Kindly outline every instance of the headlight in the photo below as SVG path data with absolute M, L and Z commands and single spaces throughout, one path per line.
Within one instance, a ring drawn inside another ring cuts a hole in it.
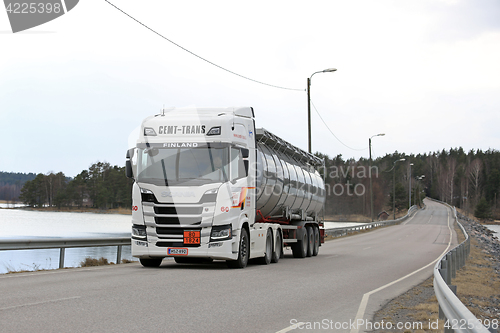
M 155 202 L 156 200 L 156 198 L 153 192 L 150 190 L 143 188 L 141 188 L 141 197 L 143 202 Z
M 212 228 L 210 240 L 213 241 L 227 240 L 232 238 L 232 230 L 231 225 L 225 225 L 223 226 L 213 226 Z
M 146 240 L 147 238 L 146 227 L 143 225 L 133 225 L 132 228 L 132 238 L 135 239 Z
M 206 191 L 202 197 L 201 202 L 204 203 L 215 203 L 216 201 L 218 189 L 216 188 L 214 189 L 213 189 Z
M 141 193 L 146 194 L 153 194 L 153 192 L 151 190 L 143 188 L 141 188 Z

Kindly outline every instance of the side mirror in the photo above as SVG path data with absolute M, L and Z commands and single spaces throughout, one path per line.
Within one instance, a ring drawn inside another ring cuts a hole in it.
M 249 161 L 247 160 L 243 160 L 245 171 L 246 176 L 248 176 L 249 170 Z
M 131 159 L 133 158 L 135 149 L 128 149 L 126 155 L 126 163 L 125 167 L 126 175 L 127 178 L 134 179 L 133 175 Z
M 126 173 L 126 177 L 132 179 L 134 179 L 132 169 L 132 165 L 130 160 L 127 160 L 126 163 L 125 167 L 126 167 L 125 169 Z
M 243 160 L 245 171 L 246 176 L 248 176 L 249 167 L 249 163 L 248 159 L 249 155 L 249 149 L 245 148 L 241 148 L 241 152 Z

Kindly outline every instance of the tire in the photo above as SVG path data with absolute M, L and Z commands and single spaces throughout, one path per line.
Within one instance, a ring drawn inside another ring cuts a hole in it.
M 240 241 L 239 245 L 238 258 L 235 260 L 230 260 L 226 261 L 228 267 L 233 268 L 244 268 L 246 267 L 248 263 L 250 247 L 248 246 L 250 245 L 249 238 L 247 230 L 244 227 L 241 231 Z
M 314 228 L 313 226 L 314 236 L 314 240 L 313 251 L 312 255 L 315 256 L 317 256 L 319 252 L 320 242 L 320 235 L 319 228 L 315 226 Z
M 272 230 L 268 229 L 266 237 L 266 248 L 264 257 L 259 258 L 259 263 L 263 265 L 267 265 L 271 263 L 273 255 L 273 241 Z
M 277 230 L 276 242 L 271 261 L 273 263 L 278 263 L 278 262 L 282 255 L 283 251 L 283 245 L 281 233 Z
M 307 256 L 308 248 L 308 234 L 305 228 L 303 228 L 303 231 L 301 239 L 298 239 L 298 241 L 292 245 L 292 250 L 294 259 L 295 258 L 304 258 Z
M 144 267 L 151 268 L 156 268 L 160 266 L 163 258 L 140 258 L 140 262 Z
M 314 234 L 313 227 L 311 226 L 307 226 L 307 232 L 308 242 L 307 253 L 307 257 L 311 257 L 313 255 L 314 239 Z
M 209 263 L 213 262 L 213 259 L 206 258 L 202 258 L 184 257 L 174 257 L 175 262 L 179 264 L 187 263 L 188 264 L 198 264 Z

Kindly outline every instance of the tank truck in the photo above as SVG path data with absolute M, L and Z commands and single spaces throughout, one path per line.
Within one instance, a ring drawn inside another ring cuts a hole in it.
M 318 171 L 323 164 L 323 160 L 296 147 L 263 128 L 255 129 L 254 109 L 250 107 L 196 109 L 182 108 L 167 110 L 143 120 L 135 147 L 127 151 L 126 162 L 126 175 L 134 180 L 132 191 L 132 254 L 146 267 L 158 267 L 164 258 L 171 257 L 178 263 L 209 262 L 215 260 L 225 260 L 230 268 L 244 268 L 250 260 L 264 264 L 277 263 L 283 257 L 284 247 L 290 247 L 295 258 L 303 258 L 317 255 L 324 238 L 320 215 L 325 199 L 325 184 Z

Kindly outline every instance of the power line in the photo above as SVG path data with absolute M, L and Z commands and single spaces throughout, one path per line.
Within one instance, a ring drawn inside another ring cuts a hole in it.
M 130 15 L 107 0 L 104 0 L 109 4 L 115 8 L 147 29 L 169 42 L 185 51 L 198 58 L 216 67 L 232 74 L 251 81 L 264 85 L 272 87 L 286 90 L 299 91 L 305 91 L 305 89 L 301 89 L 291 88 L 274 85 L 259 81 L 237 73 L 214 63 L 204 58 L 185 48 L 166 37 L 135 18 Z
M 320 118 L 321 120 L 329 131 L 341 144 L 350 149 L 356 151 L 362 151 L 368 149 L 368 148 L 359 149 L 353 148 L 347 145 L 340 140 L 333 132 L 329 127 L 321 116 L 319 112 L 316 108 L 314 104 L 311 99 L 311 104 L 312 104 L 316 112 Z

